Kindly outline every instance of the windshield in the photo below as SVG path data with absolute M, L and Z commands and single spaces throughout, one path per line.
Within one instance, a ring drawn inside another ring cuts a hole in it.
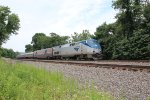
M 97 40 L 91 39 L 86 41 L 89 46 L 93 48 L 97 48 L 97 49 L 101 48 L 99 42 L 98 44 Z

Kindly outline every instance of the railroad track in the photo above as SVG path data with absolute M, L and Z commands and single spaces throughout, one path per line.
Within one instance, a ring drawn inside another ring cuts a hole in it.
M 136 71 L 141 71 L 139 72 L 145 71 L 150 72 L 150 61 L 148 60 L 144 61 L 146 60 L 132 61 L 128 61 L 126 60 L 122 61 L 116 60 L 118 61 L 113 60 L 107 61 L 108 60 L 94 61 L 72 61 L 68 60 L 70 61 L 62 60 L 45 60 L 29 59 L 22 59 L 20 60 L 27 61 L 42 62 L 50 63 L 54 63 L 69 64 L 78 65 L 82 66 L 93 67 L 113 69 L 123 70 Z

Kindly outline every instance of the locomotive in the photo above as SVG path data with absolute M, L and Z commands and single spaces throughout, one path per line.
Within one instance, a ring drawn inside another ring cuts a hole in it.
M 62 45 L 57 46 L 50 48 L 43 49 L 28 53 L 21 54 L 16 57 L 19 59 L 27 59 L 25 58 L 32 59 L 30 58 L 37 59 L 78 59 L 76 60 L 85 59 L 101 59 L 102 55 L 101 51 L 102 51 L 100 44 L 96 41 L 98 40 L 92 39 L 89 39 L 85 40 L 77 42 L 70 43 Z

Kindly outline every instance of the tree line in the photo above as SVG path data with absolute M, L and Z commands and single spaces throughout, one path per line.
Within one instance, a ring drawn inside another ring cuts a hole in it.
M 122 60 L 135 59 L 133 60 L 140 59 L 150 59 L 150 5 L 149 1 L 133 0 L 115 0 L 117 1 L 113 1 L 112 7 L 117 10 L 120 11 L 115 15 L 116 20 L 114 23 L 108 24 L 105 21 L 103 24 L 96 28 L 96 32 L 92 36 L 87 29 L 82 31 L 84 32 L 80 33 L 76 33 L 76 31 L 71 37 L 65 36 L 62 37 L 57 34 L 53 33 L 50 33 L 50 36 L 46 36 L 43 34 L 37 33 L 33 36 L 31 44 L 26 45 L 26 52 L 34 51 L 34 50 L 61 45 L 70 42 L 74 42 L 82 40 L 89 38 L 93 38 L 98 40 L 102 47 L 103 59 L 118 59 Z
M 119 12 L 115 15 L 116 21 L 113 23 L 108 24 L 105 22 L 101 25 L 96 28 L 96 33 L 95 31 L 94 35 L 90 34 L 88 30 L 83 30 L 83 32 L 79 33 L 75 32 L 71 37 L 67 36 L 61 36 L 56 33 L 51 33 L 47 36 L 43 33 L 35 33 L 35 34 L 32 38 L 31 43 L 26 45 L 25 48 L 25 52 L 30 52 L 41 49 L 48 48 L 68 43 L 73 42 L 84 40 L 89 38 L 93 38 L 98 40 L 98 41 L 101 45 L 102 49 L 103 59 L 112 59 L 127 60 L 134 59 L 132 60 L 141 59 L 150 59 L 150 4 L 149 0 L 114 0 L 112 4 L 113 8 Z M 0 6 L 0 45 L 6 41 L 12 33 L 13 34 L 17 34 L 17 32 L 16 32 L 19 28 L 19 19 L 17 15 L 12 13 L 8 7 Z
M 0 49 L 0 53 L 1 57 L 10 58 L 16 58 L 16 56 L 20 53 L 18 52 L 13 51 L 13 49 L 1 48 Z
M 4 6 L 0 6 L 0 56 L 10 58 L 15 58 L 18 53 L 19 52 L 15 52 L 11 49 L 2 48 L 1 45 L 7 41 L 12 34 L 16 34 L 14 35 L 18 34 L 17 31 L 19 30 L 20 26 L 20 21 L 18 15 L 11 12 L 9 7 Z
M 119 10 L 119 13 L 115 15 L 116 21 L 116 22 L 110 24 L 104 23 L 103 24 L 96 28 L 96 30 L 94 38 L 98 40 L 102 46 L 103 50 L 103 59 L 146 59 L 150 59 L 150 5 L 149 1 L 133 0 L 117 0 L 113 2 L 113 8 Z
M 83 40 L 90 38 L 91 38 L 91 35 L 88 30 L 83 30 L 83 32 L 81 33 L 74 32 L 74 33 L 71 37 L 67 36 L 61 36 L 57 34 L 52 32 L 53 33 L 49 33 L 49 36 L 47 36 L 43 33 L 36 33 L 32 38 L 31 44 L 29 44 L 25 45 L 25 52 L 33 52 L 33 51 L 42 49 L 49 48 L 56 46 L 62 45 L 68 43 L 75 42 Z

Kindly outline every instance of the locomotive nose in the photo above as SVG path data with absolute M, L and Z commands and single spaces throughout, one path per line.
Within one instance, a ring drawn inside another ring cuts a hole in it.
M 98 49 L 93 49 L 93 54 L 99 53 L 102 52 Z
M 94 48 L 92 57 L 95 58 L 100 59 L 101 57 L 101 50 L 97 49 L 95 49 Z

